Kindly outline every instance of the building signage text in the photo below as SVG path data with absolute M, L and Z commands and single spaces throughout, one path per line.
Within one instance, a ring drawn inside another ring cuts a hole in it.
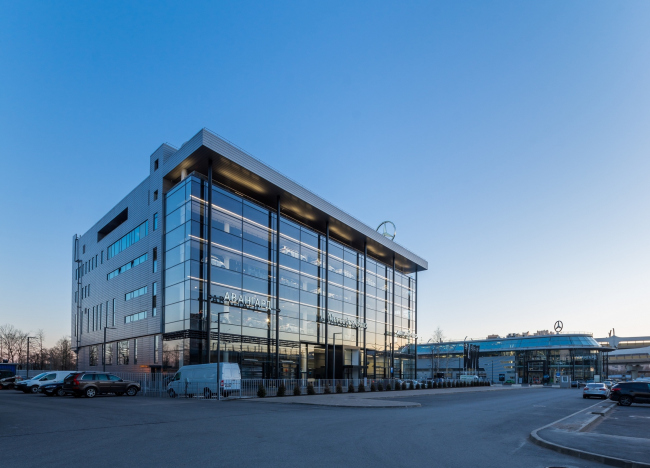
M 242 308 L 264 311 L 271 311 L 271 302 L 264 299 L 260 299 L 253 296 L 246 296 L 233 292 L 232 295 L 228 292 L 223 296 L 219 296 L 213 295 L 209 297 L 211 303 L 220 304 Z
M 339 326 L 358 329 L 363 327 L 363 329 L 367 328 L 367 324 L 364 322 L 352 320 L 350 319 L 337 317 L 331 313 L 327 313 L 327 319 L 321 315 L 317 320 L 322 323 L 327 323 L 331 325 Z

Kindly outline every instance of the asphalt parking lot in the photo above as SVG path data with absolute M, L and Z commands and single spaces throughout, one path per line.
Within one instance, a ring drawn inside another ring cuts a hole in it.
M 615 407 L 600 424 L 591 429 L 592 433 L 650 439 L 650 404 L 644 404 L 642 405 L 634 404 L 628 407 Z
M 277 404 L 258 404 L 254 401 L 236 401 L 100 396 L 93 399 L 28 395 L 13 391 L 0 391 L 0 435 L 3 464 L 21 466 L 70 466 L 87 459 L 94 467 L 130 463 L 142 466 L 161 466 L 199 464 L 207 466 L 308 466 L 403 467 L 424 466 L 459 467 L 593 467 L 602 465 L 577 459 L 533 445 L 527 440 L 530 431 L 595 403 L 583 399 L 577 390 L 522 389 L 515 391 L 439 394 L 407 397 L 423 405 L 418 408 L 343 408 Z

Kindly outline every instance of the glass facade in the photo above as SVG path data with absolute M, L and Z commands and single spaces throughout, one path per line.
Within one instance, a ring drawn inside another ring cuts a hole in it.
M 394 358 L 394 377 L 413 377 L 414 359 L 408 350 L 415 337 L 415 279 L 359 252 L 303 225 L 281 215 L 279 243 L 276 232 L 277 220 L 275 211 L 252 202 L 214 184 L 212 196 L 212 231 L 209 235 L 208 183 L 192 175 L 169 191 L 165 196 L 164 319 L 163 366 L 171 368 L 203 362 L 206 331 L 210 330 L 213 337 L 209 360 L 216 363 L 216 331 L 220 317 L 221 361 L 240 363 L 243 378 L 270 378 L 275 374 L 276 333 L 279 338 L 280 378 L 332 378 L 325 375 L 326 351 L 330 374 L 335 361 L 336 378 L 390 377 L 390 356 Z M 220 300 L 215 303 L 208 300 L 208 272 L 211 280 L 210 296 Z M 208 237 L 212 244 L 212 256 L 208 259 Z M 212 323 L 207 327 L 208 305 Z
M 524 337 L 513 339 L 498 339 L 470 342 L 480 346 L 479 357 L 479 369 L 466 369 L 463 357 L 463 342 L 418 345 L 419 366 L 420 375 L 427 377 L 431 374 L 449 377 L 456 377 L 464 372 L 477 373 L 491 380 L 498 380 L 500 375 L 506 380 L 511 380 L 515 383 L 544 384 L 559 383 L 561 376 L 570 376 L 572 380 L 590 380 L 608 374 L 603 359 L 608 349 L 602 350 L 600 344 L 590 336 L 549 335 L 545 336 Z

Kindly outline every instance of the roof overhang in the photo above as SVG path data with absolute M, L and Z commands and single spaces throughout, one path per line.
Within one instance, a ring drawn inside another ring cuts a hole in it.
M 366 241 L 369 255 L 391 266 L 394 256 L 397 269 L 406 273 L 428 270 L 428 262 L 396 243 L 388 239 L 376 231 L 245 152 L 209 131 L 204 129 L 187 142 L 164 163 L 162 176 L 174 184 L 181 180 L 182 173 L 185 169 L 188 174 L 194 171 L 206 175 L 211 161 L 214 180 L 270 208 L 276 207 L 279 196 L 282 213 L 321 233 L 326 231 L 329 222 L 330 237 L 362 252 Z

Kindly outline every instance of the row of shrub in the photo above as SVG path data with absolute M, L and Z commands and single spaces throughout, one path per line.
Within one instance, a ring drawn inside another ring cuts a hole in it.
M 490 382 L 444 381 L 446 382 L 437 382 L 429 381 L 425 384 L 417 383 L 414 388 L 413 382 L 396 382 L 393 386 L 389 380 L 384 387 L 381 381 L 377 383 L 372 382 L 369 388 L 370 392 L 381 391 L 424 389 L 449 388 L 483 386 L 490 386 Z M 351 382 L 348 386 L 347 393 L 365 392 L 366 388 L 364 384 L 360 382 L 356 390 L 354 385 Z M 281 383 L 277 389 L 276 396 L 285 396 L 287 390 L 285 385 Z M 258 397 L 262 398 L 266 396 L 266 388 L 260 383 L 257 393 Z M 298 396 L 302 395 L 302 389 L 300 385 L 296 384 L 293 388 L 293 395 Z M 312 383 L 307 384 L 307 395 L 313 395 L 317 394 Z M 343 393 L 343 388 L 340 383 L 335 386 L 335 393 Z M 328 383 L 324 388 L 324 394 L 332 394 L 332 390 Z

